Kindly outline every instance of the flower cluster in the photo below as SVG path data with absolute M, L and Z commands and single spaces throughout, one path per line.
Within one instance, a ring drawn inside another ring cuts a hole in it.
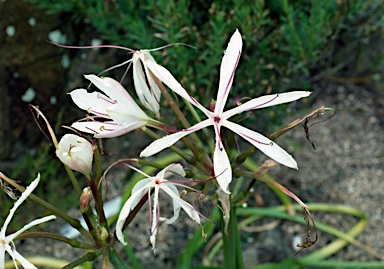
M 215 146 L 212 153 L 213 161 L 212 174 L 208 175 L 216 179 L 220 189 L 229 197 L 232 178 L 231 160 L 226 151 L 222 128 L 227 128 L 250 143 L 276 162 L 291 168 L 297 169 L 297 164 L 291 155 L 274 142 L 261 134 L 230 120 L 234 116 L 240 113 L 294 101 L 310 95 L 308 91 L 299 91 L 268 95 L 252 99 L 232 109 L 225 109 L 228 98 L 234 79 L 235 72 L 241 58 L 242 40 L 240 33 L 236 30 L 229 42 L 221 63 L 219 85 L 214 107 L 207 109 L 188 93 L 186 89 L 180 84 L 166 68 L 158 64 L 150 54 L 148 50 L 134 51 L 132 59 L 126 62 L 133 63 L 133 79 L 137 95 L 143 106 L 149 110 L 159 119 L 161 91 L 165 91 L 164 84 L 171 90 L 201 111 L 207 118 L 186 129 L 173 131 L 162 123 L 149 117 L 134 100 L 119 82 L 111 78 L 106 77 L 102 78 L 94 75 L 84 76 L 102 92 L 89 92 L 85 89 L 77 89 L 69 93 L 74 103 L 89 114 L 87 118 L 74 122 L 71 127 L 80 131 L 93 134 L 95 138 L 109 138 L 116 137 L 146 126 L 150 126 L 170 132 L 167 135 L 154 141 L 141 152 L 140 157 L 149 157 L 171 146 L 184 137 L 212 125 L 215 135 Z M 200 218 L 199 214 L 192 205 L 182 199 L 176 186 L 190 188 L 166 179 L 170 173 L 185 177 L 185 172 L 181 164 L 170 164 L 161 171 L 154 178 L 133 167 L 129 166 L 146 177 L 134 186 L 131 196 L 125 203 L 119 215 L 116 227 L 116 237 L 121 243 L 126 244 L 123 233 L 126 225 L 126 220 L 142 199 L 148 194 L 148 202 L 153 197 L 152 213 L 150 222 L 151 230 L 150 241 L 154 250 L 156 237 L 160 222 L 172 223 L 178 218 L 181 208 L 185 211 L 191 219 L 200 224 Z M 86 174 L 92 170 L 92 147 L 76 136 L 64 136 L 56 152 L 61 161 L 73 169 Z M 160 189 L 172 198 L 173 204 L 173 216 L 169 218 L 161 217 L 160 213 L 159 198 Z

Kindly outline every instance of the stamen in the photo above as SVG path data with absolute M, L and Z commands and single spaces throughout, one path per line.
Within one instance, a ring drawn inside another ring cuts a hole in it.
M 97 112 L 99 111 L 92 110 L 91 106 L 90 108 L 87 109 L 87 113 L 99 115 L 104 117 L 108 117 L 109 119 L 109 115 L 108 114 Z
M 111 100 L 107 98 L 104 97 L 106 96 L 102 95 L 104 94 L 98 93 L 97 98 L 100 99 L 101 99 L 107 102 L 112 104 L 112 105 L 117 103 L 117 100 Z
M 250 109 L 248 110 L 259 108 L 257 107 L 261 107 L 273 101 L 279 97 L 279 96 L 278 92 L 272 99 L 263 103 L 253 107 Z
M 103 124 L 101 127 L 100 125 L 100 131 L 113 131 L 116 129 L 110 129 L 106 128 Z
M 241 135 L 243 136 L 250 140 L 262 145 L 266 145 L 273 146 L 273 142 L 272 141 L 268 143 L 259 141 L 250 136 L 243 134 Z

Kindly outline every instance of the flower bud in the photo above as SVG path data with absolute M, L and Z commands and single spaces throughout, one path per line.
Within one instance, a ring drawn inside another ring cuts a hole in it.
M 88 209 L 93 196 L 92 197 L 92 193 L 90 187 L 85 187 L 87 188 L 84 188 L 82 193 L 80 197 L 80 209 L 81 213 L 85 213 Z
M 90 174 L 92 166 L 93 154 L 94 146 L 90 142 L 83 138 L 76 135 L 70 134 L 65 134 L 61 139 L 56 150 L 56 154 L 59 159 L 72 170 L 78 171 L 86 175 L 86 176 Z

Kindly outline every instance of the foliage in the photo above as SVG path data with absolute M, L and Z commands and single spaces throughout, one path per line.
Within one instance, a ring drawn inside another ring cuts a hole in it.
M 99 31 L 106 43 L 138 49 L 145 48 L 149 49 L 180 42 L 196 47 L 197 50 L 182 46 L 166 48 L 158 52 L 155 58 L 168 66 L 170 70 L 174 70 L 175 77 L 190 91 L 210 95 L 218 86 L 218 69 L 220 58 L 211 56 L 220 55 L 230 33 L 237 27 L 242 34 L 245 44 L 239 70 L 243 77 L 237 79 L 233 93 L 248 93 L 248 96 L 255 96 L 267 91 L 281 92 L 288 89 L 297 88 L 307 89 L 311 87 L 311 77 L 320 70 L 327 67 L 326 63 L 332 62 L 333 53 L 341 32 L 356 29 L 354 22 L 364 10 L 369 8 L 376 2 L 359 0 L 343 1 L 333 0 L 327 1 L 317 0 L 311 1 L 265 0 L 249 1 L 240 0 L 222 1 L 141 1 L 137 0 L 131 1 L 69 0 L 29 0 L 54 13 L 69 12 L 74 23 L 85 22 Z M 369 31 L 378 21 L 374 20 L 361 24 L 358 28 L 360 32 Z M 201 100 L 206 104 L 211 100 Z

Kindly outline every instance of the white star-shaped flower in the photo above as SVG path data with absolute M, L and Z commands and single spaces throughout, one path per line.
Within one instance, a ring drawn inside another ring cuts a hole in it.
M 168 70 L 159 65 L 149 61 L 147 65 L 154 75 L 157 77 L 173 91 L 198 108 L 206 115 L 207 119 L 189 128 L 156 140 L 141 152 L 140 157 L 146 157 L 151 156 L 172 145 L 185 136 L 191 133 L 211 125 L 214 127 L 216 143 L 213 160 L 214 162 L 214 172 L 219 185 L 224 192 L 229 193 L 228 187 L 232 179 L 232 171 L 229 159 L 223 145 L 220 132 L 222 126 L 226 127 L 242 137 L 268 156 L 274 160 L 288 167 L 297 168 L 296 161 L 283 149 L 266 137 L 256 132 L 228 120 L 228 119 L 237 114 L 247 111 L 272 106 L 297 100 L 301 98 L 309 96 L 310 92 L 304 91 L 300 91 L 270 95 L 268 95 L 253 99 L 237 107 L 231 109 L 224 112 L 224 108 L 230 91 L 236 69 L 241 55 L 242 43 L 242 37 L 237 29 L 231 38 L 221 64 L 219 87 L 214 112 L 210 111 L 204 107 L 187 92 L 177 81 Z
M 183 177 L 185 176 L 185 172 L 182 166 L 178 162 L 167 166 L 154 177 L 150 177 L 140 170 L 131 167 L 148 178 L 141 180 L 133 187 L 131 196 L 125 203 L 118 218 L 116 226 L 116 235 L 119 241 L 124 245 L 126 245 L 122 229 L 125 221 L 129 214 L 136 206 L 146 193 L 148 193 L 148 200 L 150 201 L 151 190 L 154 189 L 153 198 L 152 216 L 150 220 L 151 224 L 151 232 L 150 241 L 154 250 L 155 250 L 156 237 L 159 225 L 162 222 L 169 224 L 173 223 L 179 216 L 181 208 L 186 212 L 191 219 L 200 224 L 200 218 L 199 214 L 193 206 L 189 203 L 180 198 L 180 196 L 176 186 L 185 186 L 179 183 L 176 183 L 177 180 L 169 181 L 166 178 L 173 174 L 176 174 Z M 173 216 L 170 218 L 160 217 L 159 194 L 160 189 L 170 196 L 173 202 Z

